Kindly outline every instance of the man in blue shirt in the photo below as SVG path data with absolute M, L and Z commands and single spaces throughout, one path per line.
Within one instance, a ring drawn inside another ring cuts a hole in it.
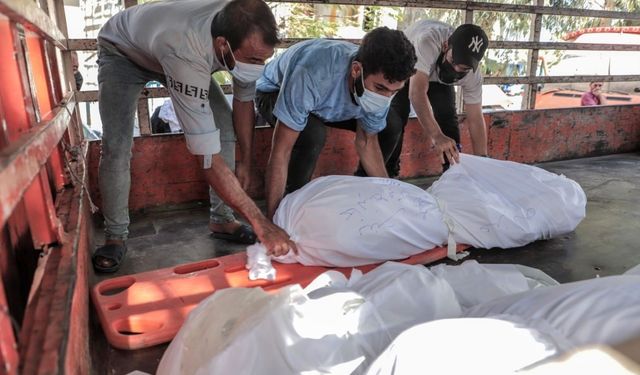
M 272 218 L 284 194 L 297 190 L 309 181 L 325 142 L 326 126 L 356 131 L 355 146 L 363 168 L 369 176 L 387 177 L 384 160 L 378 144 L 377 135 L 386 125 L 386 117 L 392 97 L 404 87 L 405 83 L 415 72 L 414 66 L 417 60 L 414 47 L 402 32 L 382 27 L 370 31 L 362 40 L 360 47 L 349 42 L 320 39 L 310 40 L 296 44 L 267 64 L 263 75 L 257 82 L 256 103 L 261 116 L 275 128 L 271 153 L 266 173 L 267 215 Z

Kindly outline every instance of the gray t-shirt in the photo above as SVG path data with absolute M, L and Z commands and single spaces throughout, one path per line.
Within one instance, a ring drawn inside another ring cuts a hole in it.
M 418 61 L 417 60 L 416 69 L 428 75 L 430 82 L 438 82 L 436 67 L 437 60 L 441 53 L 443 43 L 448 40 L 455 29 L 451 26 L 442 22 L 431 20 L 421 20 L 408 27 L 404 32 L 407 37 L 415 47 Z M 467 104 L 478 104 L 482 102 L 482 77 L 479 69 L 475 72 L 471 71 L 463 78 L 455 84 L 462 86 L 464 102 Z
M 212 19 L 227 4 L 228 0 L 166 0 L 138 5 L 118 13 L 106 22 L 100 31 L 98 37 L 99 44 L 106 42 L 112 44 L 121 53 L 137 65 L 152 71 L 164 74 L 177 117 L 183 129 L 189 151 L 197 155 L 212 155 L 220 152 L 220 135 L 215 125 L 208 98 L 212 72 L 226 69 L 222 62 L 216 58 L 213 47 L 213 40 L 210 32 Z M 255 95 L 255 83 L 243 83 L 233 79 L 233 93 L 235 98 L 241 101 L 251 101 Z

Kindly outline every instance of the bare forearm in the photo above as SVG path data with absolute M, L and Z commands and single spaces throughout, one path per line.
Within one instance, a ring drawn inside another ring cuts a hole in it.
M 369 135 L 365 133 L 359 125 L 356 132 L 356 138 L 355 143 L 356 149 L 363 167 L 369 177 L 388 177 L 378 139 L 376 135 Z
M 433 110 L 427 97 L 426 93 L 413 95 L 411 98 L 419 123 L 425 135 L 431 138 L 434 138 L 442 132 L 434 116 Z
M 246 163 L 251 162 L 252 157 L 251 153 L 253 142 L 255 123 L 255 114 L 253 101 L 243 102 L 234 99 L 233 106 L 233 122 L 240 152 L 240 162 Z
M 425 135 L 433 139 L 442 133 L 442 132 L 435 118 L 427 93 L 429 89 L 429 77 L 425 72 L 418 71 L 411 80 L 409 84 L 409 98 L 414 108 L 420 125 Z
M 286 183 L 288 176 L 288 169 L 289 159 L 286 155 L 276 156 L 272 155 L 269 160 L 266 171 L 266 190 L 267 212 L 267 218 L 272 219 L 278 206 L 284 195 L 285 191 Z
M 281 256 L 292 250 L 297 253 L 297 248 L 295 243 L 290 240 L 289 236 L 283 229 L 278 227 L 266 218 L 250 197 L 248 197 L 241 187 L 239 182 L 225 163 L 221 156 L 214 154 L 211 167 L 205 170 L 205 176 L 209 184 L 216 192 L 222 200 L 246 218 L 251 224 L 260 242 L 266 247 L 268 255 Z
M 219 154 L 213 155 L 211 168 L 205 169 L 205 177 L 209 185 L 212 187 L 222 200 L 246 218 L 258 232 L 262 226 L 262 222 L 266 220 L 264 216 L 253 200 L 245 193 L 234 174 L 229 168 Z

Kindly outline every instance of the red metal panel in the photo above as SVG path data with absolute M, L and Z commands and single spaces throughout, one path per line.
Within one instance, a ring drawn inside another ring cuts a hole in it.
M 15 49 L 18 65 L 18 71 L 15 73 L 19 75 L 23 90 L 22 91 L 25 104 L 25 110 L 29 116 L 29 124 L 31 125 L 37 123 L 41 118 L 36 95 L 35 82 L 33 78 L 33 74 L 29 62 L 29 54 L 25 35 L 25 31 L 22 25 L 13 23 L 13 31 L 14 51 Z
M 44 65 L 44 69 L 43 74 L 46 78 L 48 100 L 52 108 L 58 104 L 62 100 L 62 96 L 60 83 L 60 79 L 54 46 L 46 40 L 42 40 L 42 57 Z M 64 170 L 64 164 L 63 153 L 60 145 L 58 145 L 51 156 L 47 166 L 47 171 L 54 191 L 62 190 L 63 186 L 71 182 Z
M 7 127 L 7 137 L 9 141 L 17 140 L 35 124 L 34 120 L 38 115 L 35 105 L 51 112 L 52 105 L 46 82 L 47 76 L 41 45 L 34 34 L 29 34 L 33 41 L 26 41 L 18 25 L 3 20 L 0 24 L 0 32 L 6 42 L 0 48 L 0 58 L 3 63 L 0 68 L 0 79 L 7 84 L 0 86 L 0 95 L 3 99 L 3 107 L 5 112 Z M 40 172 L 41 167 L 54 149 L 60 139 L 55 130 L 51 132 L 45 132 L 54 143 L 45 144 L 37 140 L 31 144 L 38 149 L 35 154 L 47 157 L 43 160 L 37 158 L 29 162 L 20 157 L 15 158 L 9 152 L 4 154 L 2 160 L 4 167 L 10 167 L 14 161 L 28 162 L 31 168 L 20 169 L 16 171 L 4 168 L 0 173 L 7 177 L 2 180 L 2 194 L 18 194 L 2 200 L 2 212 L 0 216 L 0 223 L 4 224 L 11 211 L 24 195 L 27 213 L 34 245 L 38 247 L 57 241 L 55 213 L 48 177 L 45 172 Z M 56 172 L 60 175 L 62 167 L 60 154 L 56 154 Z M 32 44 L 31 52 L 32 58 L 26 57 L 29 52 L 27 45 Z M 24 155 L 33 156 L 35 152 L 31 151 Z M 54 179 L 59 186 L 61 177 Z M 37 85 L 42 89 L 36 90 Z M 25 145 L 19 141 L 18 145 Z M 20 152 L 27 151 L 23 148 Z
M 3 101 L 3 106 L 6 122 L 6 135 L 8 140 L 11 141 L 19 137 L 21 130 L 29 128 L 29 117 L 26 112 L 24 100 L 24 92 L 23 88 L 14 38 L 12 25 L 7 19 L 0 19 L 0 37 L 3 42 L 0 45 L 0 73 L 0 81 L 3 83 L 0 86 L 0 95 Z
M 31 32 L 27 32 L 25 38 L 28 54 L 28 64 L 31 68 L 32 78 L 34 83 L 35 91 L 35 95 L 40 113 L 40 117 L 44 119 L 48 117 L 54 105 L 49 88 L 49 82 L 48 71 L 45 58 L 42 41 L 37 34 Z
M 54 111 L 55 117 L 46 124 L 33 128 L 21 138 L 14 142 L 0 153 L 0 226 L 4 224 L 8 216 L 23 195 L 37 193 L 26 193 L 25 189 L 34 178 L 40 176 L 42 166 L 62 137 L 70 120 L 70 114 L 76 103 L 69 100 L 64 107 L 58 108 Z M 45 196 L 39 196 L 29 195 L 29 199 L 33 199 L 42 204 L 50 204 L 51 195 Z M 40 215 L 46 218 L 51 219 L 47 211 L 43 211 Z M 72 92 L 67 98 L 72 98 Z
M 53 21 L 34 1 L 16 0 L 0 0 L 0 12 L 15 21 L 23 24 L 33 31 L 37 32 L 56 44 L 59 48 L 65 48 L 64 42 L 65 38 L 63 34 L 56 26 Z
M 42 281 L 29 306 L 20 335 L 21 341 L 21 372 L 32 374 L 89 374 L 88 321 L 88 274 L 87 269 L 89 249 L 89 216 L 87 199 L 85 193 L 86 173 L 85 168 L 79 166 L 74 170 L 82 183 L 77 184 L 72 188 L 68 188 L 59 195 L 57 205 L 60 209 L 58 215 L 63 224 L 60 247 L 51 252 L 45 267 Z
M 17 372 L 19 359 L 17 349 L 17 345 L 13 331 L 12 319 L 8 309 L 7 299 L 6 299 L 2 277 L 0 277 L 0 360 L 0 372 L 7 374 L 16 374 Z M 1 252 L 6 249 L 0 249 Z

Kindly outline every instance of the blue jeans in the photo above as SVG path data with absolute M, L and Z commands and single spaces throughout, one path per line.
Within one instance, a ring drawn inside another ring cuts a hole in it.
M 165 75 L 150 71 L 138 66 L 121 54 L 112 45 L 106 45 L 101 42 L 98 48 L 98 59 L 99 107 L 103 128 L 102 148 L 99 170 L 99 184 L 102 197 L 102 211 L 104 216 L 105 236 L 106 240 L 126 240 L 128 236 L 129 216 L 128 200 L 131 182 L 130 169 L 130 161 L 132 153 L 134 122 L 138 97 L 147 82 L 154 81 L 165 83 Z M 235 164 L 235 135 L 232 122 L 231 110 L 218 84 L 212 79 L 210 86 L 210 104 L 213 111 L 215 123 L 221 131 L 222 156 L 233 171 Z M 211 217 L 214 222 L 224 223 L 234 221 L 233 211 L 210 189 Z

